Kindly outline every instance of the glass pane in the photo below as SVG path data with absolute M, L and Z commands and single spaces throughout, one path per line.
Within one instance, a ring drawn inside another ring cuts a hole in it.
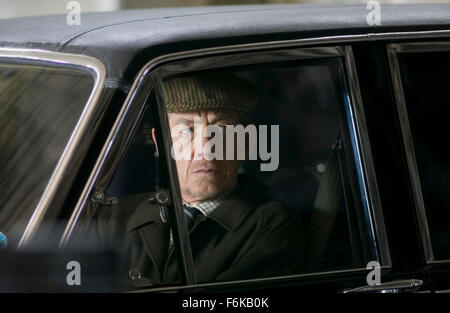
M 448 74 L 450 70 L 450 52 L 433 52 L 428 53 L 416 53 L 402 54 L 398 55 L 406 104 L 414 146 L 422 193 L 433 250 L 435 259 L 450 259 L 450 196 L 450 155 L 448 147 L 448 137 L 450 130 L 448 119 L 450 115 L 450 108 L 449 79 Z
M 191 73 L 163 78 L 160 89 L 167 109 L 172 143 L 172 156 L 175 160 L 198 280 L 204 282 L 237 280 L 298 274 L 308 272 L 346 269 L 366 266 L 368 261 L 377 260 L 374 242 L 367 242 L 366 238 L 372 238 L 367 209 L 361 196 L 361 181 L 353 159 L 355 148 L 354 136 L 350 136 L 350 109 L 341 59 L 331 58 L 318 61 L 285 62 Z M 167 280 L 177 277 L 176 268 L 166 264 Z
M 148 201 L 156 189 L 170 187 L 164 173 L 168 172 L 164 158 L 155 158 L 155 151 L 163 152 L 163 140 L 172 139 L 171 157 L 175 159 L 177 176 L 183 199 L 197 278 L 201 282 L 238 280 L 365 267 L 368 261 L 377 260 L 373 241 L 369 242 L 364 238 L 373 238 L 367 218 L 368 214 L 361 192 L 361 180 L 354 161 L 355 143 L 351 131 L 350 110 L 341 58 L 331 58 L 318 61 L 283 62 L 185 74 L 162 79 L 159 91 L 167 109 L 171 138 L 165 138 L 158 132 L 160 120 L 152 94 L 146 111 L 106 191 L 107 198 L 116 198 L 116 202 L 98 207 L 92 215 L 94 234 L 102 242 L 121 249 L 126 270 L 119 276 L 131 282 L 133 287 L 180 283 L 179 260 L 176 256 L 172 230 L 160 206 Z M 178 229 L 187 235 L 187 229 Z
M 8 239 L 11 244 L 15 243 L 23 231 L 43 193 L 85 106 L 92 90 L 94 81 L 90 74 L 68 69 L 62 69 L 0 64 L 0 206 L 0 231 L 7 235 Z

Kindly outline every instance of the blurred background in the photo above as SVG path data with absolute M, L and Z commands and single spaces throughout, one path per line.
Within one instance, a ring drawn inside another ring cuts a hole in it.
M 81 6 L 81 12 L 110 11 L 114 11 L 124 9 L 134 9 L 141 8 L 162 7 L 189 6 L 218 5 L 249 4 L 272 4 L 295 3 L 353 3 L 355 4 L 364 3 L 368 1 L 362 0 L 78 0 Z M 68 12 L 66 6 L 69 0 L 0 0 L 0 19 L 25 16 L 40 15 L 59 14 Z M 450 3 L 450 0 L 379 0 L 380 4 L 387 3 Z

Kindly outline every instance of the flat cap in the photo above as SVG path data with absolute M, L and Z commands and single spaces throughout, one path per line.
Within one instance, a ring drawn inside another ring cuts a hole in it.
M 202 110 L 221 109 L 225 109 L 248 112 L 257 104 L 257 95 L 256 88 L 244 79 L 230 73 L 207 73 L 190 76 L 185 76 L 173 78 L 163 81 L 163 93 L 168 113 L 183 112 L 189 112 Z

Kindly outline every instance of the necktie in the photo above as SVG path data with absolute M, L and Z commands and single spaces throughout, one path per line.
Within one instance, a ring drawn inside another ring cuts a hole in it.
M 201 213 L 198 209 L 184 205 L 184 210 L 188 228 L 188 230 L 192 230 L 191 229 L 194 224 L 194 221 L 197 215 L 201 214 Z

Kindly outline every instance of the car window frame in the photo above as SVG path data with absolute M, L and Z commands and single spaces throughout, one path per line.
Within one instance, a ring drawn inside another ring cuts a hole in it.
M 421 185 L 412 134 L 410 126 L 407 108 L 398 58 L 398 54 L 407 53 L 434 52 L 450 52 L 450 41 L 442 41 L 437 41 L 403 42 L 390 43 L 386 45 L 390 71 L 396 106 L 402 139 L 403 145 L 404 157 L 406 161 L 409 178 L 409 185 L 414 203 L 414 207 L 419 230 L 419 234 L 422 244 L 426 264 L 435 265 L 450 265 L 450 259 L 446 260 L 438 260 L 434 259 L 434 255 L 429 228 L 427 220 L 425 205 L 423 198 Z
M 92 139 L 92 131 L 96 126 L 95 120 L 98 119 L 102 111 L 98 104 L 104 88 L 104 84 L 106 76 L 106 69 L 103 63 L 98 59 L 88 56 L 42 50 L 32 49 L 0 48 L 0 62 L 9 65 L 35 66 L 44 67 L 50 69 L 54 68 L 75 70 L 91 75 L 93 79 L 92 89 L 89 94 L 89 98 L 85 103 L 78 121 L 74 128 L 66 145 L 38 203 L 26 227 L 16 248 L 21 249 L 31 244 L 39 228 L 46 216 L 55 213 L 62 205 L 62 201 L 69 192 L 68 184 L 74 179 L 80 166 L 87 149 L 80 147 L 87 147 Z
M 139 72 L 122 107 L 85 187 L 63 235 L 60 242 L 61 247 L 66 245 L 81 213 L 92 196 L 95 189 L 99 187 L 106 188 L 107 182 L 104 178 L 109 166 L 116 165 L 123 155 L 146 104 L 147 97 L 155 87 L 155 82 L 150 76 L 156 68 L 171 61 L 222 55 L 230 53 L 238 54 L 247 53 L 270 53 L 275 49 L 293 48 L 314 51 L 327 50 L 331 46 L 312 46 L 310 40 L 295 40 L 289 41 L 260 43 L 199 49 L 163 55 L 148 62 Z M 352 111 L 356 142 L 358 147 L 359 163 L 366 193 L 365 197 L 372 220 L 371 225 L 377 247 L 382 271 L 386 273 L 392 266 L 376 180 L 375 173 L 368 137 L 363 108 L 351 45 L 332 45 L 339 49 L 343 62 Z M 331 276 L 346 273 L 352 273 L 361 278 L 366 276 L 367 268 L 346 269 L 341 271 L 317 272 L 310 274 L 300 274 L 296 275 L 219 283 L 196 284 L 195 274 L 192 257 L 190 250 L 189 238 L 182 232 L 174 235 L 174 243 L 181 248 L 180 259 L 184 271 L 183 286 L 163 287 L 154 286 L 148 291 L 175 290 L 205 286 L 222 286 L 275 281 L 287 281 L 296 278 L 306 278 L 313 276 Z M 187 230 L 184 226 L 185 221 L 180 203 L 179 189 L 171 187 L 172 200 L 178 204 L 174 206 L 173 216 L 183 217 L 176 219 L 177 226 Z M 161 117 L 161 110 L 158 110 L 163 123 L 165 117 Z
M 350 112 L 345 112 L 354 118 L 350 125 L 351 139 L 355 141 L 356 151 L 353 151 L 357 169 L 363 180 L 361 192 L 365 208 L 365 212 L 369 214 L 370 226 L 372 233 L 380 231 L 380 237 L 385 235 L 384 226 L 374 221 L 383 221 L 378 217 L 374 218 L 377 213 L 375 207 L 379 208 L 379 198 L 374 173 L 370 171 L 370 166 L 367 166 L 371 158 L 371 154 L 367 139 L 362 139 L 367 133 L 363 113 L 362 102 L 360 97 L 355 68 L 354 67 L 352 50 L 350 46 L 328 46 L 324 47 L 306 47 L 295 49 L 267 51 L 263 51 L 216 57 L 206 57 L 181 61 L 174 61 L 175 64 L 165 64 L 151 72 L 155 82 L 159 76 L 182 74 L 186 72 L 202 70 L 212 70 L 216 68 L 225 68 L 229 66 L 235 66 L 296 60 L 315 60 L 330 57 L 342 57 L 343 66 L 348 74 L 346 85 L 350 97 L 349 106 Z M 390 265 L 390 254 L 383 248 L 387 246 L 387 239 L 385 237 L 379 242 L 380 238 L 372 238 L 374 242 L 382 264 Z M 164 143 L 168 152 L 170 149 L 171 137 L 168 132 L 167 115 L 162 97 L 158 97 L 159 115 L 166 127 Z M 171 174 L 172 184 L 177 193 L 175 197 L 179 199 L 174 201 L 180 213 L 183 215 L 178 180 L 175 174 Z M 175 172 L 175 164 L 173 158 L 165 158 L 171 168 L 171 173 Z M 368 153 L 362 162 L 362 150 Z M 369 194 L 368 190 L 368 184 L 373 188 Z M 383 243 L 377 247 L 376 242 Z M 300 276 L 305 274 L 292 275 Z M 355 118 L 359 119 L 357 123 Z

